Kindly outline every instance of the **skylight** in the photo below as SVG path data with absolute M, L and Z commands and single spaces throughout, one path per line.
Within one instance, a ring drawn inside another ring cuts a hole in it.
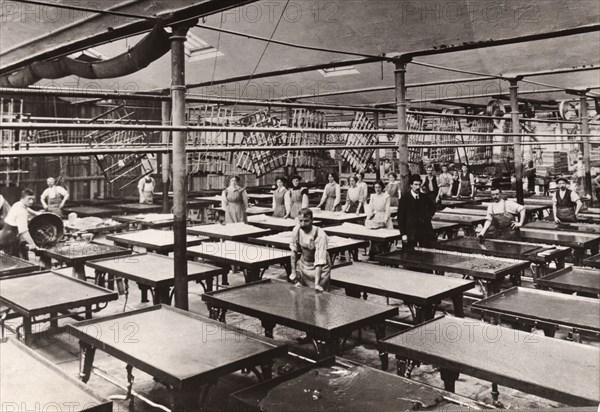
M 195 61 L 213 58 L 223 56 L 224 54 L 195 35 L 189 30 L 186 37 L 186 42 L 184 43 L 185 51 L 188 61 Z
M 318 72 L 325 77 L 343 76 L 344 75 L 359 74 L 359 72 L 355 67 L 351 66 L 344 66 L 346 67 L 329 68 L 323 69 L 319 69 Z

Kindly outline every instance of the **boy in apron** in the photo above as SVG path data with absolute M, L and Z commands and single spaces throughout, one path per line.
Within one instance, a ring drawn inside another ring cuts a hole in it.
M 54 178 L 50 177 L 47 180 L 48 188 L 44 190 L 40 198 L 43 208 L 47 211 L 56 214 L 62 218 L 62 209 L 69 197 L 67 190 L 60 186 L 57 186 Z
M 473 174 L 469 172 L 469 167 L 465 164 L 462 165 L 462 170 L 459 174 L 459 178 L 458 197 L 474 197 L 475 193 L 475 179 Z
M 29 207 L 33 206 L 34 198 L 34 192 L 28 189 L 24 189 L 21 195 L 21 199 L 12 206 L 7 215 L 4 221 L 4 225 L 0 233 L 0 250 L 9 255 L 28 259 L 26 250 L 22 247 L 22 243 L 27 243 L 30 250 L 39 250 L 29 233 L 28 224 Z
M 568 180 L 563 177 L 559 177 L 556 181 L 558 189 L 553 196 L 553 212 L 555 223 L 577 222 L 577 216 L 583 205 L 579 196 L 576 192 L 567 188 Z
M 482 229 L 477 236 L 482 240 L 487 235 L 487 237 L 500 237 L 508 235 L 524 225 L 526 214 L 526 210 L 524 206 L 510 200 L 503 199 L 499 188 L 493 188 L 491 192 L 493 202 L 488 206 L 486 220 Z M 515 220 L 518 215 L 520 220 Z M 490 227 L 492 229 L 490 234 Z
M 328 250 L 327 234 L 323 230 L 313 225 L 313 214 L 311 210 L 306 208 L 301 210 L 298 216 L 299 224 L 292 230 L 292 239 L 290 243 L 291 255 L 291 271 L 290 280 L 297 285 L 307 286 L 319 291 L 329 290 L 330 280 L 331 262 Z

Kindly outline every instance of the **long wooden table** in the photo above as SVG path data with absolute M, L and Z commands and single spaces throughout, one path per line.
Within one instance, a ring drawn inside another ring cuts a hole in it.
M 51 331 L 58 328 L 58 319 L 62 317 L 77 317 L 82 314 L 89 319 L 94 311 L 98 311 L 106 306 L 107 302 L 118 299 L 117 293 L 83 281 L 67 276 L 49 271 L 45 271 L 0 278 L 0 302 L 10 309 L 7 319 L 22 317 L 23 321 L 22 325 L 17 328 L 17 335 L 23 338 L 28 345 L 33 341 L 32 326 L 39 323 L 50 322 Z M 71 312 L 72 308 L 85 308 L 83 312 Z M 96 304 L 96 310 L 92 308 Z M 105 306 L 100 307 L 103 302 Z
M 42 250 L 40 253 L 40 261 L 45 269 L 52 269 L 51 259 L 53 258 L 73 267 L 73 276 L 82 280 L 86 280 L 85 271 L 85 262 L 89 260 L 104 258 L 121 256 L 131 254 L 131 250 L 126 248 L 92 242 L 82 241 L 69 241 L 56 244 L 54 247 Z
M 144 214 L 113 216 L 113 219 L 119 222 L 125 223 L 138 229 L 147 228 L 164 228 L 173 226 L 174 218 L 174 214 L 148 213 Z
M 369 326 L 375 327 L 377 339 L 383 339 L 385 332 L 385 320 L 398 315 L 398 308 L 380 305 L 349 297 L 323 292 L 319 292 L 312 288 L 294 286 L 286 282 L 267 279 L 258 282 L 203 294 L 202 298 L 206 303 L 213 319 L 219 319 L 224 322 L 227 310 L 233 311 L 260 319 L 267 337 L 272 338 L 274 327 L 279 324 L 305 332 L 312 338 L 318 358 L 325 354 L 332 355 L 339 351 L 340 341 L 346 338 L 356 329 Z M 324 344 L 324 352 L 319 345 L 319 341 Z M 380 353 L 380 357 L 387 357 L 385 353 Z
M 381 263 L 389 265 L 401 265 L 407 268 L 414 268 L 437 271 L 441 273 L 446 272 L 457 273 L 472 277 L 483 283 L 484 296 L 489 296 L 499 292 L 502 282 L 507 276 L 511 278 L 513 285 L 521 285 L 521 272 L 529 266 L 529 262 L 520 260 L 496 259 L 487 258 L 483 256 L 463 255 L 435 249 L 417 248 L 413 250 L 400 250 L 377 256 L 377 260 Z
M 107 240 L 111 240 L 115 245 L 123 247 L 141 247 L 149 251 L 167 255 L 174 250 L 174 232 L 154 229 L 149 229 L 145 230 L 105 236 Z M 187 246 L 194 246 L 208 240 L 208 237 L 190 235 L 186 235 L 186 242 Z
M 278 232 L 285 231 L 289 231 L 293 229 L 298 223 L 296 219 L 287 219 L 274 217 L 262 214 L 256 215 L 248 216 L 248 223 L 252 225 L 260 228 L 267 229 Z
M 391 245 L 402 237 L 397 229 L 369 229 L 363 225 L 345 222 L 341 225 L 324 227 L 326 234 L 367 241 L 371 243 L 371 247 L 369 251 L 369 259 L 373 259 L 377 254 L 389 252 Z
M 590 250 L 592 255 L 597 254 L 599 250 L 600 240 L 600 235 L 582 233 L 568 232 L 551 232 L 546 230 L 530 229 L 523 227 L 519 230 L 499 237 L 502 239 L 520 242 L 536 243 L 540 243 L 565 246 L 573 249 L 573 257 L 575 265 L 581 266 L 585 257 L 586 250 Z
M 186 232 L 189 234 L 209 237 L 210 239 L 229 240 L 243 240 L 249 237 L 253 237 L 264 236 L 270 234 L 270 230 L 257 227 L 249 224 L 241 223 L 236 223 L 222 224 L 216 223 L 218 224 L 203 225 L 188 227 Z
M 119 209 L 126 213 L 160 213 L 162 210 L 162 204 L 129 203 L 125 204 L 121 204 L 115 206 L 119 208 Z
M 596 254 L 584 260 L 583 263 L 585 266 L 589 266 L 595 268 L 600 269 L 600 254 Z
M 543 330 L 546 336 L 554 336 L 556 328 L 560 326 L 571 328 L 575 334 L 581 330 L 600 335 L 600 301 L 595 298 L 588 298 L 528 288 L 514 287 L 477 302 L 472 305 L 473 312 L 481 313 L 483 317 L 489 317 L 494 320 L 516 324 L 523 328 L 530 328 L 535 327 Z
M 597 297 L 600 297 L 600 271 L 584 267 L 570 266 L 551 273 L 537 280 L 537 284 L 543 287 L 549 288 L 553 290 L 569 293 L 575 293 Z
M 40 266 L 25 260 L 0 252 L 0 277 L 2 277 L 26 273 L 34 272 L 40 270 Z
M 558 223 L 551 221 L 537 221 L 529 223 L 524 226 L 526 228 L 565 232 L 576 232 L 592 234 L 600 234 L 600 224 L 578 223 Z
M 368 246 L 368 242 L 355 239 L 347 238 L 336 236 L 328 236 L 328 251 L 332 258 L 341 253 L 348 252 L 352 253 L 356 257 L 358 249 Z M 248 238 L 247 242 L 289 250 L 292 237 L 292 232 L 279 232 L 279 233 L 272 235 L 255 238 Z
M 527 260 L 535 265 L 535 270 L 534 279 L 543 276 L 549 272 L 549 263 L 554 262 L 557 269 L 561 269 L 565 267 L 565 260 L 573 251 L 567 247 L 557 247 L 539 244 L 530 244 L 500 240 L 495 240 L 485 239 L 482 243 L 476 238 L 469 238 L 462 237 L 437 243 L 435 248 L 439 249 L 465 253 L 470 253 L 514 259 Z
M 442 222 L 446 222 L 457 223 L 462 227 L 465 234 L 474 234 L 476 229 L 479 225 L 483 225 L 486 221 L 485 216 L 465 215 L 449 213 L 436 212 L 432 220 L 432 223 L 437 221 Z
M 197 246 L 188 247 L 187 251 L 190 256 L 204 259 L 225 267 L 237 266 L 243 269 L 246 283 L 252 282 L 260 279 L 268 267 L 274 264 L 284 264 L 289 277 L 291 269 L 290 266 L 290 251 L 282 249 L 232 241 L 227 240 L 222 242 L 205 242 Z M 228 283 L 227 274 L 224 274 L 222 284 L 227 285 Z
M 151 291 L 154 304 L 170 304 L 172 295 L 171 289 L 174 285 L 174 259 L 158 254 L 147 253 L 145 254 L 137 254 L 129 256 L 125 259 L 100 259 L 86 262 L 86 265 L 95 269 L 97 284 L 101 286 L 105 286 L 105 277 L 109 277 L 108 289 L 113 289 L 111 282 L 116 279 L 134 280 L 142 291 L 142 302 L 148 302 L 147 295 L 147 289 Z M 205 291 L 211 291 L 213 287 L 213 279 L 217 276 L 225 274 L 227 270 L 220 267 L 197 262 L 187 261 L 187 273 L 188 281 L 195 281 L 202 284 Z M 127 284 L 124 290 L 128 290 Z
M 133 385 L 133 368 L 143 371 L 170 388 L 170 410 L 175 411 L 196 411 L 201 409 L 211 386 L 217 383 L 218 378 L 244 368 L 252 369 L 260 380 L 269 380 L 272 376 L 273 359 L 287 354 L 287 346 L 258 339 L 249 332 L 240 330 L 192 313 L 163 305 L 152 307 L 71 325 L 68 331 L 80 341 L 80 376 L 83 383 L 89 380 L 94 361 L 95 351 L 99 349 L 127 364 L 128 380 Z M 207 385 L 199 402 L 200 387 L 203 383 Z M 255 366 L 260 366 L 261 371 L 256 370 Z
M 298 411 L 413 411 L 416 404 L 423 410 L 451 410 L 463 408 L 479 409 L 478 405 L 471 400 L 425 384 L 417 382 L 341 358 L 330 357 L 307 367 L 301 368 L 234 393 L 230 395 L 230 406 L 232 410 L 248 412 L 278 412 L 289 410 L 292 405 L 296 406 Z
M 552 208 L 552 206 L 541 204 L 533 204 L 525 202 L 524 208 L 525 206 L 526 213 L 528 220 L 532 220 L 531 218 L 535 216 L 539 219 L 544 219 L 544 211 Z M 493 203 L 489 202 L 485 202 L 480 205 L 470 205 L 465 208 L 472 209 L 476 209 L 483 210 L 487 211 L 488 206 Z
M 387 338 L 379 342 L 379 349 L 395 353 L 400 374 L 406 374 L 406 364 L 411 359 L 438 366 L 446 390 L 454 393 L 456 381 L 462 373 L 572 406 L 597 406 L 600 401 L 600 375 L 598 371 L 600 363 L 600 348 L 523 332 L 468 319 L 444 316 Z M 498 392 L 492 394 L 497 401 Z
M 112 402 L 102 398 L 93 392 L 84 385 L 64 372 L 52 362 L 16 340 L 7 338 L 0 341 L 0 411 L 34 411 L 39 410 L 101 412 L 112 412 L 113 408 Z
M 476 285 L 473 281 L 433 275 L 396 268 L 385 267 L 378 265 L 363 263 L 357 263 L 334 269 L 331 273 L 331 285 L 344 288 L 347 296 L 360 297 L 363 293 L 363 298 L 367 299 L 367 293 L 401 300 L 407 305 L 414 306 L 414 319 L 416 323 L 433 318 L 437 306 L 444 299 L 450 298 L 453 303 L 455 316 L 464 317 L 463 302 L 463 293 Z
M 364 220 L 368 216 L 363 213 L 359 214 L 353 213 L 336 212 L 328 211 L 317 210 L 311 209 L 313 212 L 313 218 L 322 221 L 324 225 L 341 224 L 345 222 L 359 222 Z
M 62 209 L 65 214 L 76 213 L 78 217 L 94 217 L 107 218 L 121 213 L 121 209 L 114 207 L 81 206 L 77 207 L 66 207 Z

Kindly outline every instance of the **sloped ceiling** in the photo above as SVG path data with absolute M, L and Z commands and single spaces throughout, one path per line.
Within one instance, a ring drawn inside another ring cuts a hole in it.
M 547 0 L 539 1 L 505 0 L 325 0 L 303 1 L 264 0 L 208 16 L 201 24 L 287 42 L 355 53 L 374 55 L 402 53 L 555 31 L 600 23 L 600 2 L 596 0 Z M 565 37 L 416 58 L 417 61 L 485 74 L 513 74 L 600 64 L 600 31 Z M 192 84 L 269 71 L 357 57 L 341 53 L 305 50 L 274 44 L 264 42 L 194 26 L 193 33 L 223 53 L 218 58 L 189 62 L 186 66 L 186 83 Z M 316 71 L 209 87 L 190 89 L 189 93 L 206 93 L 234 97 L 269 99 L 361 88 L 393 85 L 393 64 L 386 62 L 355 66 L 358 73 L 344 76 L 326 77 Z M 52 48 L 56 45 L 45 41 L 42 35 L 70 23 L 65 21 L 30 27 L 4 11 L 6 1 L 2 1 L 3 19 L 0 40 L 0 67 L 5 67 L 24 55 L 15 45 L 33 38 L 38 49 Z M 455 84 L 408 89 L 414 106 L 431 106 L 431 100 L 470 95 L 507 92 L 507 81 L 491 81 Z M 170 56 L 166 55 L 148 67 L 132 75 L 116 79 L 92 82 L 95 88 L 143 90 L 168 88 L 170 83 Z M 520 83 L 522 90 L 535 91 L 547 89 L 551 86 L 576 88 L 600 86 L 600 70 L 530 78 L 547 86 Z M 394 90 L 303 100 L 343 104 L 371 104 L 394 101 Z M 468 75 L 409 64 L 407 75 L 408 84 L 469 77 Z M 108 57 L 121 53 L 142 37 L 133 37 L 94 47 Z M 147 15 L 155 13 L 168 2 L 139 0 L 128 2 L 136 13 Z M 89 81 L 71 78 L 41 82 L 37 85 L 92 87 Z M 568 98 L 565 93 L 530 93 L 523 97 L 548 101 Z M 73 35 L 88 36 L 90 31 L 107 29 L 100 24 L 77 29 Z M 456 99 L 461 102 L 484 103 L 491 98 Z M 168 3 L 171 8 L 173 3 L 186 3 L 182 0 Z M 113 6 L 117 1 L 102 1 Z M 108 16 L 112 20 L 123 18 Z

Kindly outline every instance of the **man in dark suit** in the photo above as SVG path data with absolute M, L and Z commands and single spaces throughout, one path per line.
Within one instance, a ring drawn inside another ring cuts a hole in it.
M 410 186 L 410 192 L 402 196 L 399 202 L 397 219 L 400 232 L 402 236 L 403 248 L 413 248 L 417 245 L 421 247 L 431 247 L 435 244 L 436 238 L 431 222 L 436 210 L 435 204 L 430 197 L 421 192 L 422 181 L 420 175 L 412 175 L 409 180 Z

